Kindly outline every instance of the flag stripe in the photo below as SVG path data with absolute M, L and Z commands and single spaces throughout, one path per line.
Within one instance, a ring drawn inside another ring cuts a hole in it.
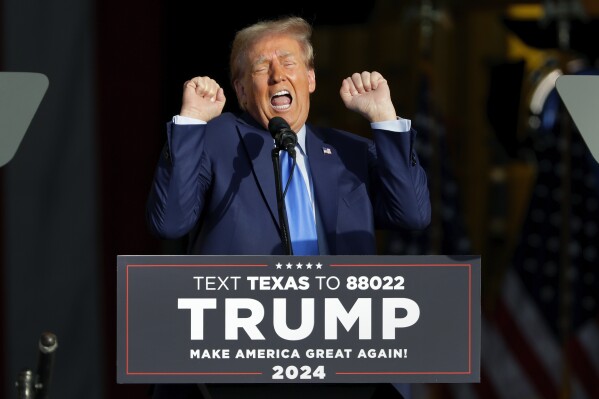
M 511 314 L 503 301 L 500 301 L 497 311 L 497 321 L 503 335 L 509 347 L 511 348 L 514 355 L 518 360 L 529 379 L 539 393 L 546 399 L 557 399 L 559 395 L 555 385 L 552 381 L 551 374 L 547 372 L 545 366 L 538 358 L 535 353 L 530 347 L 528 342 L 521 333 Z
M 478 395 L 478 397 L 488 399 L 500 399 L 496 392 L 492 383 L 491 382 L 490 378 L 487 374 L 485 367 L 481 367 L 481 381 L 479 384 L 475 384 L 474 387 Z M 461 399 L 465 396 L 458 396 Z
M 482 323 L 482 332 L 483 336 L 482 343 L 482 367 L 487 371 L 488 379 L 493 386 L 497 396 L 502 399 L 527 398 L 533 398 L 539 396 L 526 377 L 520 365 L 511 352 L 504 341 L 500 333 L 492 323 L 483 318 Z
M 583 351 L 586 355 L 595 373 L 597 381 L 599 381 L 599 316 L 596 320 L 591 320 L 583 327 L 581 329 L 578 335 L 578 339 L 582 347 L 584 347 Z
M 568 350 L 569 361 L 573 369 L 582 384 L 584 389 L 590 398 L 599 398 L 599 375 L 594 366 L 586 355 L 585 347 L 583 347 L 578 339 L 575 338 L 569 341 Z
M 452 384 L 450 392 L 448 392 L 441 397 L 444 399 L 454 398 L 457 399 L 476 399 L 480 397 L 476 388 L 481 384 Z M 493 399 L 490 396 L 489 399 Z
M 545 370 L 550 374 L 552 382 L 557 385 L 560 381 L 562 369 L 561 367 L 563 356 L 558 342 L 555 335 L 551 331 L 528 292 L 513 272 L 508 272 L 504 281 L 504 292 L 502 298 L 514 322 L 518 327 L 518 331 L 522 334 L 523 338 L 534 351 L 535 355 L 539 362 L 545 366 Z

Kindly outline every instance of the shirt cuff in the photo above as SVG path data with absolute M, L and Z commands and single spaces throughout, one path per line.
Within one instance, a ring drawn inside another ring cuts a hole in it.
M 205 124 L 208 123 L 199 119 L 187 117 L 179 115 L 175 115 L 172 119 L 173 124 L 184 125 L 192 125 Z
M 388 121 L 376 122 L 371 123 L 371 128 L 374 129 L 391 131 L 398 132 L 409 132 L 411 129 L 411 120 L 407 119 L 399 118 L 398 116 L 397 120 Z

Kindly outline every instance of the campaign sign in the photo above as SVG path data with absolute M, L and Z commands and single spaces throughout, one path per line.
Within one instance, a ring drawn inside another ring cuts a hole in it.
M 122 383 L 319 383 L 438 382 L 478 382 L 480 378 L 480 257 L 466 256 L 118 256 L 117 361 L 117 382 Z

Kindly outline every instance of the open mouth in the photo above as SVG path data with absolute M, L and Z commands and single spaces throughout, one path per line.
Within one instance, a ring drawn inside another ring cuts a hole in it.
M 290 94 L 287 90 L 283 90 L 274 94 L 271 98 L 271 104 L 275 109 L 279 111 L 283 111 L 290 108 L 292 102 L 292 98 Z

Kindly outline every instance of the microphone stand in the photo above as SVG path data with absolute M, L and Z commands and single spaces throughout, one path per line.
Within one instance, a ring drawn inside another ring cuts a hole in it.
M 35 387 L 36 392 L 35 399 L 48 399 L 49 387 L 52 375 L 54 361 L 54 357 L 58 344 L 56 336 L 52 333 L 48 332 L 44 332 L 39 339 L 38 348 L 39 349 L 38 356 L 37 371 Z
M 277 144 L 273 149 L 271 154 L 275 177 L 275 183 L 277 198 L 277 205 L 279 217 L 280 231 L 281 238 L 285 251 L 286 255 L 293 255 L 291 240 L 289 234 L 289 228 L 283 191 L 281 176 L 280 158 L 279 153 L 281 149 Z
M 35 376 L 32 370 L 28 369 L 24 369 L 19 373 L 15 385 L 17 389 L 17 399 L 47 399 L 48 395 L 54 360 L 54 353 L 58 345 L 56 337 L 52 332 L 44 332 L 41 336 L 38 345 L 39 351 L 37 368 Z

